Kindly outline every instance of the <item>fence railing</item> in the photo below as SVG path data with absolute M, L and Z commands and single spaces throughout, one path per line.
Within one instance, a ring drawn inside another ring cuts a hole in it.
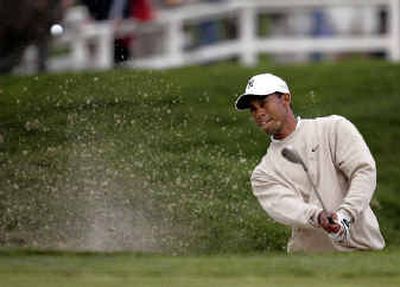
M 160 69 L 183 66 L 236 57 L 245 65 L 256 65 L 259 53 L 267 53 L 276 54 L 285 53 L 332 52 L 370 52 L 377 51 L 384 52 L 390 61 L 400 61 L 400 0 L 355 0 L 351 1 L 339 0 L 238 0 L 209 4 L 201 4 L 184 6 L 157 12 L 156 20 L 146 23 L 139 23 L 126 20 L 116 27 L 110 22 L 87 22 L 79 7 L 72 8 L 68 19 L 66 32 L 59 40 L 70 45 L 71 52 L 66 56 L 58 58 L 53 58 L 50 62 L 50 70 L 107 69 L 113 67 L 113 43 L 116 36 L 133 35 L 139 35 L 156 32 L 159 38 L 160 52 L 149 56 L 137 57 L 126 62 L 127 67 L 140 68 Z M 300 37 L 287 36 L 273 37 L 260 36 L 257 30 L 257 17 L 262 13 L 282 12 L 288 9 L 307 9 L 332 7 L 333 6 L 374 6 L 385 7 L 387 14 L 387 31 L 383 34 L 345 36 L 340 34 L 317 38 L 305 35 Z M 219 19 L 228 17 L 236 22 L 238 30 L 237 37 L 224 41 L 219 41 L 192 49 L 187 49 L 184 28 L 188 25 L 202 21 Z

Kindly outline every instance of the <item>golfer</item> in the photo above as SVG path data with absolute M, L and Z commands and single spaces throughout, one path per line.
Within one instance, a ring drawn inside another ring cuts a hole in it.
M 252 173 L 251 180 L 253 192 L 266 212 L 276 221 L 292 227 L 292 235 L 288 244 L 288 252 L 306 252 L 368 250 L 379 250 L 384 248 L 385 243 L 380 231 L 377 219 L 370 207 L 370 202 L 376 186 L 376 169 L 374 160 L 363 138 L 354 125 L 343 117 L 335 115 L 310 119 L 302 119 L 294 115 L 291 104 L 292 98 L 286 82 L 273 74 L 264 73 L 254 76 L 249 80 L 244 94 L 237 98 L 235 105 L 238 110 L 249 109 L 256 124 L 272 138 L 267 151 Z M 300 165 L 289 161 L 282 156 L 281 151 L 286 147 L 296 151 L 307 167 L 310 179 Z M 323 206 L 312 188 L 313 183 L 320 194 Z

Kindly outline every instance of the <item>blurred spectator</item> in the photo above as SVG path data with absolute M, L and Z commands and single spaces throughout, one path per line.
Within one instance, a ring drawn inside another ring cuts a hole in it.
M 122 20 L 129 18 L 129 9 L 131 1 L 127 0 L 113 0 L 110 9 L 109 15 L 109 19 L 113 21 L 114 28 L 117 29 Z M 114 41 L 114 63 L 117 64 L 126 60 L 130 57 L 130 51 L 129 47 L 131 39 L 131 37 L 124 37 L 120 38 L 116 37 Z
M 379 7 L 376 12 L 377 14 L 377 34 L 382 35 L 387 33 L 388 31 L 388 13 L 387 9 L 384 8 L 386 7 Z M 377 52 L 371 53 L 373 57 L 380 58 L 386 58 L 386 52 L 382 51 L 383 52 Z
M 388 32 L 388 10 L 383 7 L 379 7 L 377 11 L 378 21 L 378 26 L 377 30 L 378 34 L 384 34 Z
M 138 22 L 145 22 L 153 20 L 154 16 L 153 6 L 150 0 L 114 0 L 110 13 L 110 19 L 114 20 L 117 26 L 122 19 L 132 19 Z M 133 35 L 125 37 L 115 39 L 115 50 L 114 57 L 115 63 L 119 63 L 124 61 L 131 57 L 132 57 L 130 50 L 132 44 L 136 51 L 140 50 L 139 48 L 144 45 L 145 50 L 149 49 L 152 45 L 147 44 L 148 40 L 152 40 L 152 37 L 147 37 L 147 35 L 140 35 L 139 39 L 137 35 Z
M 216 20 L 206 20 L 200 23 L 200 45 L 206 45 L 211 44 L 217 41 L 219 37 L 218 32 L 218 21 Z M 215 3 L 223 1 L 224 0 L 204 0 L 203 2 L 211 3 Z
M 98 21 L 115 20 L 115 26 L 124 18 L 126 18 L 125 12 L 128 2 L 127 0 L 81 0 L 81 4 L 87 7 L 89 13 L 92 20 Z M 119 62 L 126 59 L 128 56 L 128 50 L 123 40 L 119 39 L 114 39 L 114 62 L 118 63 Z M 89 48 L 92 52 L 96 48 L 90 44 Z
M 146 33 L 142 33 L 138 32 L 131 40 L 131 44 L 133 49 L 134 56 L 142 57 L 153 53 L 155 49 L 157 49 L 160 36 L 156 32 Z M 151 21 L 155 18 L 155 14 L 153 4 L 150 0 L 130 0 L 130 7 L 129 11 L 130 13 L 130 17 L 134 20 L 142 23 Z
M 125 19 L 133 19 L 140 22 L 145 22 L 153 19 L 153 9 L 150 0 L 80 0 L 86 6 L 92 18 L 99 21 L 105 20 L 109 20 L 113 21 L 114 29 L 117 29 L 121 22 Z M 126 60 L 132 56 L 130 52 L 130 47 L 133 41 L 137 42 L 134 38 L 134 36 L 125 36 L 123 37 L 117 37 L 114 41 L 114 62 L 118 64 Z
M 136 20 L 142 22 L 151 21 L 154 17 L 153 13 L 154 15 L 152 4 L 150 0 L 132 0 L 130 1 L 131 7 L 131 16 Z
M 87 7 L 91 17 L 93 19 L 98 21 L 107 20 L 109 15 L 110 8 L 113 1 L 114 0 L 80 0 L 82 4 L 86 6 Z
M 132 18 L 140 22 L 145 22 L 153 19 L 154 15 L 152 2 L 149 0 L 111 0 L 112 4 L 110 8 L 109 17 L 110 20 L 119 21 L 128 18 Z
M 58 22 L 62 19 L 63 8 L 64 0 L 34 0 L 36 1 L 24 0 L 17 1 L 13 0 L 0 0 L 0 73 L 6 73 L 11 72 L 13 68 L 20 62 L 26 48 L 30 45 L 36 45 L 38 48 L 38 60 L 36 69 L 40 71 L 45 71 L 48 53 L 49 38 L 50 36 L 49 32 L 51 25 Z
M 335 34 L 330 20 L 328 15 L 326 14 L 324 10 L 320 9 L 317 9 L 313 11 L 311 15 L 312 19 L 312 23 L 311 34 L 314 38 L 318 38 L 329 37 Z M 320 61 L 324 59 L 324 55 L 321 53 L 312 53 L 310 57 L 312 61 Z

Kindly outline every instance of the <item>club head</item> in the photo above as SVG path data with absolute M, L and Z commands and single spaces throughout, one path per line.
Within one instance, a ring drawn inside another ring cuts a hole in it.
M 288 146 L 286 147 L 284 147 L 281 152 L 282 156 L 289 161 L 296 164 L 303 164 L 303 162 L 298 153 L 292 147 Z

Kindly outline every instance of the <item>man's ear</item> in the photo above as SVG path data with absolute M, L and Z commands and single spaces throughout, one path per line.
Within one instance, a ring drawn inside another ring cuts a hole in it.
M 291 103 L 291 95 L 287 93 L 286 92 L 283 96 L 283 98 L 284 102 L 286 102 L 290 107 Z
M 284 103 L 287 108 L 291 110 L 293 109 L 292 104 L 292 99 L 291 94 L 287 93 L 285 94 L 283 94 L 282 98 Z

